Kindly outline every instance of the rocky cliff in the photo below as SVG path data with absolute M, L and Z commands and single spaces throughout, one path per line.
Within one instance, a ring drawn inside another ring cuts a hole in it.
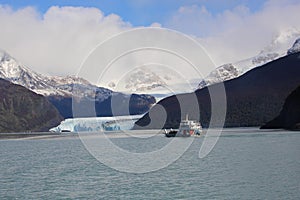
M 62 118 L 57 110 L 46 98 L 31 91 L 21 86 L 13 84 L 8 81 L 0 79 L 0 132 L 19 132 L 42 131 L 47 131 L 51 128 L 59 124 Z

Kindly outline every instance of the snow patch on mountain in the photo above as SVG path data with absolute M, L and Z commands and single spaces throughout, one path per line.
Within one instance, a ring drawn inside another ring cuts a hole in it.
M 229 63 L 230 64 L 226 64 L 219 67 L 210 73 L 208 77 L 206 77 L 206 79 L 201 81 L 199 85 L 199 88 L 202 88 L 208 85 L 211 85 L 218 82 L 221 82 L 234 78 L 240 74 L 240 72 L 233 64 Z
M 168 77 L 161 77 L 154 72 L 146 68 L 140 68 L 138 69 L 137 69 L 127 77 L 125 79 L 125 89 L 130 91 L 137 92 L 144 92 L 155 89 L 163 87 L 167 85 L 166 81 L 171 79 Z
M 31 70 L 19 62 L 14 58 L 4 51 L 0 49 L 0 77 L 9 81 L 16 84 L 21 85 L 35 92 L 44 96 L 65 96 L 88 97 L 95 98 L 99 100 L 103 100 L 108 98 L 112 94 L 111 90 L 95 86 L 90 83 L 85 79 L 73 76 L 59 77 L 61 76 L 48 76 L 37 73 Z
M 291 54 L 300 52 L 300 38 L 298 38 L 293 45 L 288 51 L 287 53 L 288 55 Z
M 259 54 L 255 56 L 235 63 L 231 63 L 223 65 L 219 67 L 214 70 L 205 78 L 199 83 L 198 88 L 199 89 L 206 87 L 206 86 L 226 81 L 240 76 L 252 69 L 263 65 L 274 60 L 287 55 L 287 49 L 292 45 L 296 38 L 299 38 L 294 44 L 293 47 L 288 50 L 288 53 L 299 52 L 300 50 L 300 30 L 292 28 L 279 32 L 277 35 L 271 42 L 271 43 L 262 50 L 261 50 Z
M 195 80 L 186 80 L 179 75 L 175 70 L 171 70 L 167 68 L 160 67 L 154 66 L 144 66 L 135 69 L 129 72 L 124 76 L 123 76 L 121 80 L 113 80 L 107 84 L 107 87 L 113 90 L 128 93 L 144 94 L 145 93 L 150 94 L 155 97 L 159 99 L 174 94 L 189 92 L 192 92 L 199 82 L 198 79 L 196 84 L 194 84 Z

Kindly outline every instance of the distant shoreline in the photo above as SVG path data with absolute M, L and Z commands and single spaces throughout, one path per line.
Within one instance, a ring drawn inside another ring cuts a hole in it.
M 99 132 L 86 132 L 78 133 L 74 132 L 62 133 L 50 132 L 16 133 L 0 133 L 0 140 L 5 140 L 9 139 L 16 140 L 21 139 L 19 140 L 43 139 L 49 139 L 64 138 L 89 137 L 98 137 L 96 138 L 103 137 L 115 138 L 132 137 L 136 137 L 145 138 L 150 137 L 156 135 L 163 135 L 163 130 L 150 129 L 148 130 L 137 130 L 115 131 L 110 131 L 104 132 L 104 136 L 103 134 L 99 134 Z M 234 128 L 223 128 L 222 132 L 223 134 L 227 132 L 228 131 L 233 131 L 242 132 L 241 131 L 246 134 L 248 133 L 252 133 L 252 131 L 263 133 L 278 132 L 282 131 L 291 132 L 296 132 L 298 131 L 293 131 L 282 129 L 259 129 L 259 127 L 236 127 Z M 219 130 L 221 129 L 217 128 L 213 130 Z M 204 129 L 205 133 L 208 129 Z
M 38 137 L 48 137 L 46 136 L 50 137 L 61 136 L 61 133 L 44 132 L 38 133 L 0 133 L 0 140 L 3 139 L 15 139 L 28 138 L 35 137 L 33 138 Z
M 143 130 L 141 133 L 141 130 L 127 130 L 125 131 L 110 131 L 104 132 L 105 136 L 102 134 L 98 132 L 83 132 L 79 133 L 75 132 L 58 133 L 54 132 L 47 132 L 27 133 L 0 133 L 0 140 L 5 140 L 10 139 L 14 140 L 15 139 L 50 139 L 61 138 L 65 138 L 84 137 L 82 138 L 89 137 L 104 137 L 108 136 L 109 137 L 117 138 L 122 137 L 129 137 L 133 136 L 140 137 L 147 137 L 147 135 L 151 135 L 150 136 L 164 133 L 160 130 Z

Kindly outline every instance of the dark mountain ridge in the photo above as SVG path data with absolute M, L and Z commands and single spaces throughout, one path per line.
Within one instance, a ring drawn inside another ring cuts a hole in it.
M 58 125 L 62 119 L 62 118 L 57 110 L 46 98 L 31 91 L 22 86 L 14 84 L 10 82 L 0 78 L 0 132 L 17 132 L 40 131 L 48 131 L 50 128 Z
M 275 118 L 261 127 L 263 129 L 283 129 L 296 130 L 300 130 L 300 86 L 290 94 L 287 98 L 279 115 Z
M 298 86 L 300 82 L 300 53 L 296 53 L 281 58 L 254 69 L 237 78 L 224 82 L 227 99 L 227 109 L 224 127 L 230 127 L 261 126 L 272 119 L 279 114 L 284 101 L 288 94 Z M 198 105 L 200 109 L 200 121 L 204 127 L 208 127 L 211 119 L 211 103 L 209 91 L 213 91 L 220 87 L 220 83 L 195 91 L 194 93 L 175 95 L 162 100 L 152 107 L 149 112 L 136 122 L 135 128 L 139 129 L 148 128 L 177 128 L 182 118 L 188 113 L 191 118 L 197 118 L 199 114 L 198 110 L 193 108 L 191 100 L 195 94 L 196 96 Z M 190 109 L 181 114 L 180 106 L 185 108 L 192 107 Z M 163 126 L 161 126 L 163 120 L 164 113 L 167 113 L 167 118 Z M 215 120 L 221 120 L 222 116 L 218 116 L 221 118 Z M 180 99 L 181 105 L 177 99 Z M 214 100 L 218 101 L 218 97 Z
M 46 98 L 58 109 L 60 113 L 64 118 L 83 117 L 104 117 L 126 115 L 137 115 L 142 114 L 148 111 L 149 109 L 156 101 L 154 97 L 149 95 L 138 95 L 136 94 L 128 95 L 120 93 L 112 93 L 110 96 L 103 100 L 100 100 L 96 98 L 81 98 L 76 100 L 76 98 L 61 96 L 50 96 Z M 73 106 L 76 106 L 78 112 L 74 113 Z
M 155 98 L 150 95 L 139 95 L 137 94 L 129 95 L 122 93 L 113 91 L 106 88 L 96 86 L 84 79 L 76 76 L 67 76 L 63 77 L 57 76 L 51 76 L 40 74 L 23 65 L 21 63 L 4 51 L 0 50 L 0 77 L 15 84 L 20 85 L 38 94 L 45 96 L 59 111 L 64 118 L 73 118 L 72 105 L 73 98 L 79 99 L 83 112 L 85 117 L 106 116 L 130 114 L 142 114 L 149 110 L 152 104 L 156 102 Z M 87 104 L 92 104 L 93 103 L 97 114 L 87 113 L 84 107 Z M 112 114 L 114 108 L 111 108 L 111 99 L 115 98 L 121 103 L 113 106 L 117 107 L 118 111 Z M 129 102 L 129 106 L 121 102 Z M 83 117 L 82 115 L 77 117 Z

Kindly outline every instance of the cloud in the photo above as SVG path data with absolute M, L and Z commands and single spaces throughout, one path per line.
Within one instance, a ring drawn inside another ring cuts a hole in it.
M 76 74 L 79 67 L 84 60 L 97 45 L 114 35 L 121 32 L 135 28 L 130 23 L 124 22 L 120 16 L 114 14 L 106 15 L 100 10 L 96 8 L 78 7 L 59 7 L 55 6 L 51 7 L 43 14 L 42 14 L 32 7 L 26 7 L 18 10 L 14 10 L 8 6 L 0 6 L 0 48 L 5 50 L 20 61 L 37 72 L 54 75 Z M 149 27 L 164 27 L 174 29 L 189 35 L 193 35 L 205 48 L 217 65 L 236 61 L 253 56 L 270 43 L 274 36 L 285 30 L 293 28 L 300 31 L 300 25 L 299 21 L 300 17 L 300 3 L 295 0 L 268 0 L 259 11 L 253 12 L 247 7 L 242 4 L 231 9 L 217 13 L 211 11 L 196 0 L 192 0 L 188 2 L 196 3 L 186 6 L 180 6 L 177 11 L 164 21 L 153 22 Z M 157 61 L 171 60 L 162 58 L 154 53 L 150 56 L 149 55 L 143 56 L 136 53 L 136 57 L 152 57 Z M 129 63 L 119 63 L 124 69 L 128 65 L 136 65 L 137 61 L 127 61 Z M 119 45 L 123 46 L 132 43 L 129 41 L 121 41 Z M 132 60 L 138 60 L 133 55 Z M 109 51 L 115 52 L 115 49 L 110 49 Z M 203 74 L 208 73 L 208 68 Z M 174 62 L 173 67 L 177 65 Z
M 121 85 L 122 79 L 134 72 L 135 68 L 142 67 L 146 67 L 150 68 L 162 76 L 166 74 L 177 74 L 177 78 L 172 79 L 172 84 L 180 82 L 185 82 L 189 83 L 189 79 L 195 79 L 208 74 L 213 69 L 214 65 L 200 47 L 195 44 L 193 40 L 189 39 L 181 34 L 160 28 L 161 24 L 156 22 L 152 23 L 148 29 L 132 29 L 137 28 L 123 21 L 118 15 L 112 14 L 105 16 L 98 8 L 70 7 L 60 7 L 54 6 L 49 8 L 45 14 L 40 14 L 35 8 L 29 7 L 18 10 L 14 10 L 9 7 L 2 7 L 0 9 L 0 26 L 2 30 L 0 33 L 0 48 L 5 50 L 22 63 L 26 65 L 30 68 L 40 73 L 54 75 L 67 75 L 79 73 L 79 76 L 85 78 L 93 83 L 106 87 L 113 81 L 118 85 L 117 90 Z M 198 72 L 192 64 L 202 68 Z M 92 56 L 85 62 L 84 62 L 88 55 Z M 112 40 L 106 40 L 116 35 Z M 108 64 L 116 59 L 111 65 Z M 151 49 L 142 47 L 151 47 Z M 99 44 L 103 44 L 97 48 Z M 189 63 L 192 59 L 193 63 Z M 186 90 L 191 88 L 183 88 Z
M 300 25 L 299 21 L 300 17 L 300 2 L 293 0 L 268 0 L 263 6 L 261 10 L 252 13 L 246 6 L 240 5 L 231 10 L 226 10 L 218 14 L 214 14 L 208 10 L 205 6 L 194 5 L 190 6 L 182 6 L 169 18 L 163 23 L 163 26 L 178 30 L 197 37 L 211 55 L 217 65 L 236 61 L 256 55 L 261 50 L 270 43 L 274 37 L 285 30 L 292 29 L 300 30 Z
M 118 15 L 112 14 L 105 16 L 98 8 L 70 7 L 58 7 L 56 6 L 50 7 L 46 13 L 42 15 L 33 7 L 26 7 L 19 10 L 14 10 L 7 6 L 0 6 L 0 25 L 1 29 L 0 38 L 0 48 L 5 50 L 20 61 L 34 70 L 41 73 L 52 74 L 57 75 L 74 74 L 84 59 L 95 46 L 112 35 L 131 28 L 131 25 L 123 21 Z
M 151 24 L 150 27 L 161 27 L 163 26 L 159 23 L 155 22 Z

